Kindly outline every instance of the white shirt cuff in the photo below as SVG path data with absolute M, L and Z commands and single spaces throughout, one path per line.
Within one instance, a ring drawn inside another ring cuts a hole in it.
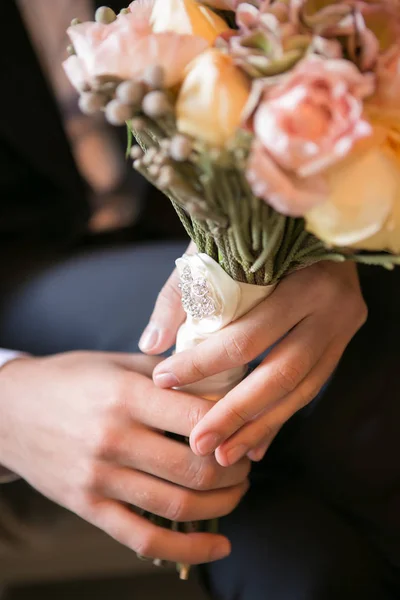
M 19 352 L 3 349 L 0 348 L 0 369 L 7 363 L 23 355 L 24 354 Z M 0 484 L 10 483 L 19 479 L 19 476 L 11 472 L 7 469 L 0 465 Z

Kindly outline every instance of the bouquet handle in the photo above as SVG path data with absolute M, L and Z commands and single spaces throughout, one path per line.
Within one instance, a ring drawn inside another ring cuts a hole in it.
M 238 282 L 234 280 L 223 270 L 221 266 L 206 254 L 185 255 L 176 261 L 178 272 L 180 276 L 180 286 L 182 294 L 182 302 L 187 315 L 186 320 L 177 333 L 176 349 L 177 353 L 193 348 L 208 338 L 215 335 L 230 324 L 244 315 L 273 293 L 276 285 L 261 286 Z M 209 377 L 183 388 L 187 392 L 215 402 L 219 401 L 243 379 L 247 370 L 247 366 L 241 366 Z M 189 577 L 190 565 L 178 565 L 179 577 L 185 580 Z

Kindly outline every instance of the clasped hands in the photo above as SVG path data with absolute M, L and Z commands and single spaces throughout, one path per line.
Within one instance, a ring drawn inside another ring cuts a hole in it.
M 183 563 L 198 564 L 223 558 L 230 553 L 230 542 L 223 536 L 205 533 L 181 533 L 160 528 L 129 509 L 132 505 L 172 520 L 185 521 L 209 519 L 231 513 L 248 489 L 249 459 L 260 460 L 281 426 L 298 410 L 313 399 L 334 369 L 347 344 L 366 318 L 366 309 L 360 291 L 356 269 L 352 264 L 318 264 L 291 275 L 281 282 L 273 294 L 248 314 L 193 350 L 162 360 L 146 356 L 88 352 L 74 352 L 42 358 L 26 357 L 12 361 L 0 370 L 0 463 L 17 473 L 43 494 L 87 520 L 133 550 L 145 556 Z M 161 293 L 141 345 L 148 354 L 158 354 L 174 344 L 177 329 L 184 319 L 176 277 L 174 273 Z M 273 348 L 262 362 L 248 377 L 217 404 L 169 388 L 185 385 L 222 371 L 250 362 L 269 347 Z M 165 437 L 164 430 L 190 438 L 191 448 Z
M 288 275 L 278 286 L 274 293 L 246 315 L 195 348 L 175 355 L 160 363 L 154 371 L 153 380 L 158 387 L 167 389 L 191 384 L 209 376 L 249 363 L 271 348 L 267 356 L 251 374 L 214 406 L 194 428 L 190 436 L 191 448 L 198 457 L 214 454 L 219 464 L 225 467 L 233 465 L 246 455 L 254 461 L 261 460 L 280 429 L 291 416 L 315 398 L 335 369 L 347 345 L 366 319 L 367 310 L 361 294 L 356 266 L 351 263 L 338 264 L 325 262 Z M 157 354 L 165 351 L 174 343 L 177 331 L 185 316 L 180 305 L 177 274 L 175 271 L 160 294 L 148 327 L 139 345 L 144 353 Z

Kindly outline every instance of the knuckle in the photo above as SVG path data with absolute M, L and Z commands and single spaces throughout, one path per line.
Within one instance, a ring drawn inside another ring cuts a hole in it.
M 217 480 L 217 476 L 215 468 L 211 465 L 209 460 L 205 459 L 201 459 L 194 462 L 191 470 L 190 477 L 191 484 L 192 488 L 198 491 L 208 491 L 214 488 L 216 484 Z
M 70 502 L 67 503 L 71 510 L 73 510 L 77 515 L 91 523 L 95 514 L 95 506 L 92 499 L 91 495 L 85 492 L 79 492 L 75 489 L 73 494 L 71 497 Z
M 234 365 L 242 365 L 251 361 L 257 354 L 255 350 L 253 342 L 250 336 L 245 331 L 241 331 L 227 337 L 223 342 L 223 350 L 230 363 Z
M 115 457 L 117 455 L 118 451 L 120 435 L 116 432 L 114 427 L 109 424 L 108 419 L 101 423 L 97 426 L 97 431 L 94 436 L 94 455 L 99 458 L 108 459 Z
M 286 393 L 289 393 L 295 390 L 301 378 L 301 367 L 297 364 L 292 364 L 286 363 L 279 366 L 276 370 L 275 377 L 277 384 L 282 391 Z
M 194 377 L 201 379 L 205 378 L 207 375 L 205 372 L 200 360 L 198 356 L 197 356 L 195 352 L 193 356 L 191 359 L 190 370 L 192 373 Z
M 321 382 L 313 381 L 305 381 L 303 385 L 299 388 L 298 393 L 298 403 L 297 401 L 298 410 L 306 406 L 315 399 L 321 390 L 322 386 Z
M 101 489 L 104 483 L 105 478 L 104 469 L 97 461 L 91 461 L 82 471 L 82 489 L 89 492 L 94 491 Z
M 239 407 L 232 405 L 227 408 L 227 416 L 228 420 L 232 422 L 234 426 L 241 426 L 250 421 L 253 417 L 245 408 L 241 406 Z
M 165 509 L 163 516 L 168 519 L 172 521 L 178 521 L 183 522 L 188 520 L 188 516 L 190 511 L 191 503 L 191 497 L 190 492 L 186 490 L 183 490 L 176 493 L 174 498 L 169 501 Z
M 263 422 L 262 425 L 262 436 L 264 440 L 270 440 L 274 438 L 277 432 L 278 428 L 278 424 L 276 423 L 269 423 Z
M 137 539 L 133 545 L 134 551 L 141 556 L 148 558 L 153 557 L 154 553 L 155 542 L 154 535 L 149 532 L 142 532 Z
M 187 413 L 187 418 L 192 431 L 195 427 L 203 418 L 207 413 L 209 409 L 205 404 L 195 403 L 195 402 L 188 406 Z
M 323 294 L 330 294 L 333 288 L 337 288 L 337 279 L 334 275 L 332 271 L 327 267 L 325 263 L 318 263 L 313 266 L 315 267 L 309 274 L 311 278 L 310 282 L 314 287 L 317 291 Z

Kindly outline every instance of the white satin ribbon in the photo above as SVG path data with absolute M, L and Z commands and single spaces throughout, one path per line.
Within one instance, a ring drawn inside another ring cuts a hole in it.
M 220 265 L 206 254 L 186 255 L 176 261 L 178 273 L 182 277 L 189 266 L 193 280 L 206 280 L 210 295 L 216 304 L 216 312 L 211 316 L 200 318 L 196 318 L 187 313 L 187 319 L 178 332 L 176 344 L 176 353 L 193 348 L 203 341 L 216 334 L 228 325 L 243 316 L 271 294 L 275 290 L 275 285 L 267 286 L 254 285 L 235 281 L 224 271 Z M 185 387 L 185 391 L 216 401 L 224 396 L 242 380 L 247 370 L 247 366 L 241 366 L 207 378 L 199 382 Z

